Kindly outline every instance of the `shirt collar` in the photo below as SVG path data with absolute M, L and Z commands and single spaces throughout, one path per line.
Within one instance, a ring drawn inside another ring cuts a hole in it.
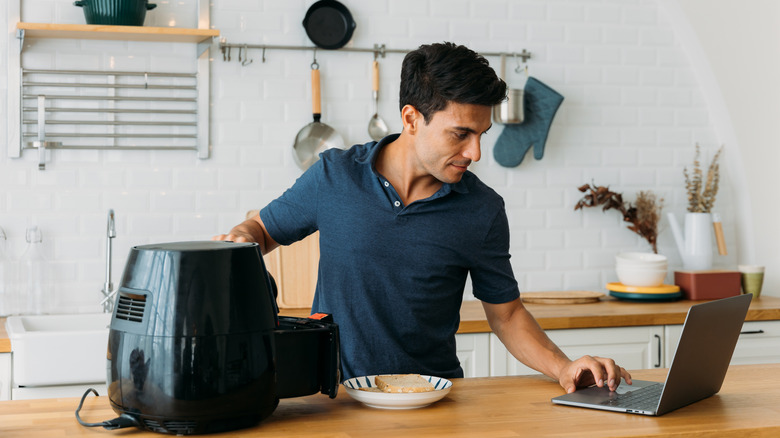
M 381 177 L 376 170 L 375 165 L 376 160 L 381 149 L 388 144 L 396 140 L 401 134 L 392 134 L 383 138 L 378 142 L 370 142 L 365 145 L 368 147 L 368 153 L 357 157 L 356 160 L 361 163 L 370 163 L 370 170 L 377 178 Z M 473 174 L 468 170 L 458 182 L 453 184 L 447 183 L 443 183 L 443 185 L 433 197 L 438 197 L 447 195 L 452 191 L 464 194 L 469 192 L 468 186 L 464 180 Z

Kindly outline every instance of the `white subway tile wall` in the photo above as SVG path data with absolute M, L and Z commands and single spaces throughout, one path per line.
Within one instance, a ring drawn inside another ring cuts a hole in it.
M 600 1 L 485 0 L 343 0 L 358 24 L 349 47 L 372 47 L 377 43 L 393 49 L 411 49 L 428 42 L 453 41 L 483 52 L 533 52 L 527 72 L 566 96 L 552 126 L 542 161 L 529 154 L 517 168 L 503 168 L 492 158 L 493 146 L 503 127 L 495 124 L 484 138 L 482 160 L 471 168 L 505 198 L 511 228 L 512 262 L 522 290 L 586 289 L 604 291 L 604 283 L 615 280 L 614 255 L 621 251 L 650 251 L 648 243 L 626 228 L 618 213 L 598 208 L 574 211 L 581 183 L 605 184 L 631 202 L 640 190 L 651 190 L 664 200 L 664 212 L 685 213 L 684 166 L 692 163 L 696 142 L 703 147 L 702 163 L 706 165 L 720 144 L 706 102 L 674 30 L 655 0 Z M 215 43 L 211 50 L 211 158 L 200 161 L 194 152 L 162 151 L 49 151 L 46 171 L 37 170 L 37 152 L 27 150 L 20 159 L 0 154 L 0 224 L 8 235 L 8 253 L 16 258 L 23 252 L 25 227 L 39 224 L 56 280 L 54 286 L 60 311 L 97 311 L 104 274 L 106 212 L 115 208 L 117 236 L 114 242 L 114 283 L 118 284 L 130 246 L 144 243 L 207 239 L 241 221 L 247 210 L 260 208 L 283 192 L 301 173 L 292 159 L 292 144 L 298 130 L 311 121 L 310 51 L 266 50 L 248 50 L 252 63 L 243 67 L 234 48 L 227 63 Z M 195 46 L 187 44 L 78 40 L 26 40 L 22 65 L 33 68 L 194 72 Z M 371 113 L 370 53 L 318 50 L 315 57 L 321 68 L 323 121 L 334 127 L 349 145 L 368 141 L 367 124 Z M 213 0 L 210 25 L 232 44 L 311 45 L 300 22 L 313 0 L 282 1 Z M 381 77 L 379 113 L 396 133 L 400 128 L 397 100 L 401 53 L 379 58 Z M 84 24 L 83 12 L 68 0 L 21 0 L 22 21 Z M 157 1 L 158 7 L 147 14 L 148 26 L 196 27 L 195 2 Z M 665 217 L 660 228 L 659 251 L 669 257 L 672 269 L 681 263 Z M 0 69 L 0 133 L 8 129 L 7 81 L 10 71 Z M 15 56 L 12 27 L 0 33 L 0 57 Z M 526 75 L 509 57 L 506 82 L 520 88 Z M 723 166 L 718 204 L 723 209 L 731 199 L 730 179 Z M 728 244 L 734 245 L 734 215 L 724 209 L 722 213 Z M 718 265 L 736 264 L 733 255 L 715 258 Z M 0 7 L 0 23 L 10 22 L 6 4 Z M 499 58 L 488 58 L 498 68 Z

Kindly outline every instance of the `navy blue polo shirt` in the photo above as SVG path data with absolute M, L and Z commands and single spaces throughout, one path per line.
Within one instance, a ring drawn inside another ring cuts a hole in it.
M 416 373 L 451 378 L 464 376 L 456 355 L 455 337 L 467 274 L 471 274 L 474 295 L 479 299 L 494 304 L 507 302 L 520 297 L 509 259 L 509 227 L 502 198 L 470 172 L 466 172 L 458 183 L 444 185 L 431 197 L 404 206 L 392 185 L 374 169 L 379 149 L 399 136 L 394 134 L 379 142 L 371 142 L 344 150 L 330 149 L 281 196 L 260 211 L 260 215 L 271 237 L 281 245 L 288 245 L 320 230 L 320 250 L 319 271 L 312 312 L 331 313 L 340 327 L 343 377 L 396 373 Z

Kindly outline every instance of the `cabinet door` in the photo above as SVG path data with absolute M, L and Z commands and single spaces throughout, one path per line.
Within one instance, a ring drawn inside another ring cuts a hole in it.
M 100 396 L 104 396 L 108 394 L 107 387 L 105 382 L 97 382 L 92 384 L 70 385 L 31 387 L 17 387 L 12 389 L 12 400 L 25 400 L 51 398 L 82 397 L 85 392 L 91 388 L 96 390 Z
M 487 377 L 489 374 L 489 352 L 490 334 L 486 333 L 477 333 L 475 334 L 460 334 L 456 335 L 457 356 L 464 371 L 464 377 Z
M 11 353 L 0 353 L 0 401 L 7 400 L 11 399 L 10 385 L 11 387 Z
M 629 370 L 638 369 L 657 368 L 663 366 L 663 326 L 643 326 L 635 327 L 547 330 L 547 335 L 570 359 L 576 359 L 585 355 L 598 356 L 612 358 L 621 366 Z M 490 346 L 491 355 L 490 362 L 490 376 L 539 374 L 514 358 L 507 350 L 495 334 L 491 333 Z
M 744 324 L 730 364 L 734 365 L 745 364 L 753 364 L 776 363 L 780 362 L 780 321 L 749 321 Z M 667 367 L 670 366 L 682 331 L 682 325 L 665 326 Z

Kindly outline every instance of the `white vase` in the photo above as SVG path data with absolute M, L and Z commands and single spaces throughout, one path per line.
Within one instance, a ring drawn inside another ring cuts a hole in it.
M 688 270 L 708 270 L 712 268 L 713 252 L 712 245 L 713 237 L 712 215 L 709 213 L 689 213 L 685 214 L 684 235 L 681 232 L 673 214 L 669 212 L 668 216 L 670 223 L 683 263 L 683 269 Z

